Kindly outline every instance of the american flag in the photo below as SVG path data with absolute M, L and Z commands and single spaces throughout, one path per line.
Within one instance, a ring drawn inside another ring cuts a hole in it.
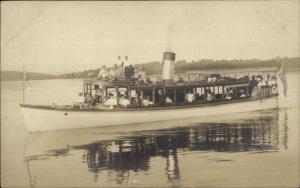
M 25 68 L 23 64 L 23 85 L 22 83 L 23 87 L 23 90 L 22 88 L 23 92 L 22 91 L 23 95 L 23 99 L 22 100 L 24 105 L 25 103 L 25 99 L 26 95 L 25 94 L 25 89 L 26 91 L 29 87 L 28 86 L 28 80 L 29 80 L 27 72 L 26 73 Z
M 287 97 L 287 89 L 288 89 L 286 76 L 285 71 L 285 62 L 283 62 L 280 69 L 279 74 L 280 79 L 283 85 L 283 89 L 285 97 Z

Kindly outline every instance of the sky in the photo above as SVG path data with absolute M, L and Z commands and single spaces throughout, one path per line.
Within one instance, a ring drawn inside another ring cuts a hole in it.
M 299 56 L 299 1 L 293 1 L 166 1 L 154 2 L 140 1 L 136 2 L 132 1 L 125 2 L 93 1 L 86 2 L 80 1 L 53 1 L 49 2 L 33 1 L 27 1 L 1 2 L 1 70 L 12 70 L 21 71 L 24 64 L 27 71 L 44 73 L 59 74 L 97 68 L 103 65 L 111 66 L 117 62 L 117 56 L 128 56 L 131 64 L 162 60 L 162 52 L 167 51 L 172 51 L 176 53 L 176 60 L 221 59 L 248 59 L 252 58 L 263 59 L 286 56 L 291 57 Z

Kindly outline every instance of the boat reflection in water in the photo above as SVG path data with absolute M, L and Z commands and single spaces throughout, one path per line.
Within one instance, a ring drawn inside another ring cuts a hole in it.
M 130 177 L 130 173 L 146 172 L 151 169 L 151 158 L 159 156 L 165 160 L 165 166 L 160 170 L 165 170 L 167 181 L 173 181 L 180 180 L 181 176 L 178 154 L 183 153 L 198 152 L 247 152 L 251 153 L 272 152 L 277 152 L 282 144 L 285 148 L 287 140 L 286 130 L 280 131 L 279 124 L 279 114 L 277 109 L 263 113 L 259 112 L 257 117 L 247 119 L 243 119 L 229 123 L 207 123 L 193 124 L 188 126 L 164 129 L 143 131 L 134 131 L 125 134 L 119 133 L 117 137 L 113 139 L 100 140 L 78 145 L 69 143 L 67 148 L 63 149 L 55 149 L 46 151 L 43 155 L 33 156 L 26 156 L 27 161 L 34 162 L 30 160 L 38 160 L 44 157 L 71 155 L 73 151 L 82 151 L 81 156 L 83 160 L 78 162 L 86 163 L 89 172 L 94 173 L 94 181 L 99 181 L 98 173 L 104 171 L 118 183 L 127 182 Z M 98 134 L 98 139 L 101 139 L 102 135 Z

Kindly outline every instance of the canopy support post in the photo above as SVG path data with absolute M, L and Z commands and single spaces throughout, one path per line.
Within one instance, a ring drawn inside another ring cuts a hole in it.
M 154 105 L 155 103 L 155 87 L 153 85 L 152 92 L 152 99 Z
M 117 105 L 119 105 L 119 90 L 118 86 L 115 87 L 116 91 L 116 95 Z
M 25 76 L 26 72 L 25 74 L 25 68 L 23 64 L 23 76 L 22 91 L 22 96 L 23 94 L 22 99 L 22 103 L 25 104 L 25 81 L 26 77 L 25 79 L 26 74 Z
M 176 103 L 176 88 L 174 88 L 174 103 Z

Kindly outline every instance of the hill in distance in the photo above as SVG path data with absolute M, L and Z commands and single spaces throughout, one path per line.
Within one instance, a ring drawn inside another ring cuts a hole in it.
M 188 71 L 218 69 L 239 69 L 243 68 L 274 67 L 280 67 L 283 61 L 284 63 L 285 61 L 286 69 L 300 69 L 300 57 L 277 57 L 272 59 L 266 60 L 251 59 L 243 60 L 214 60 L 204 59 L 196 61 L 188 62 L 182 60 L 176 61 L 175 66 L 175 73 L 182 73 Z M 95 77 L 98 73 L 100 68 L 96 69 L 92 69 L 79 72 L 75 72 L 59 75 L 44 74 L 31 72 L 27 73 L 29 80 L 59 79 L 64 79 L 87 78 L 88 74 L 92 73 Z M 152 62 L 144 63 L 134 65 L 135 67 L 144 69 L 147 75 L 161 74 L 161 62 L 156 61 Z M 16 71 L 2 71 L 1 74 L 1 81 L 14 81 L 23 79 L 23 73 Z
M 1 81 L 16 81 L 23 80 L 24 75 L 23 72 L 17 71 L 1 71 Z M 40 80 L 51 79 L 55 79 L 56 77 L 55 75 L 45 74 L 31 72 L 27 72 L 27 75 L 30 80 Z

